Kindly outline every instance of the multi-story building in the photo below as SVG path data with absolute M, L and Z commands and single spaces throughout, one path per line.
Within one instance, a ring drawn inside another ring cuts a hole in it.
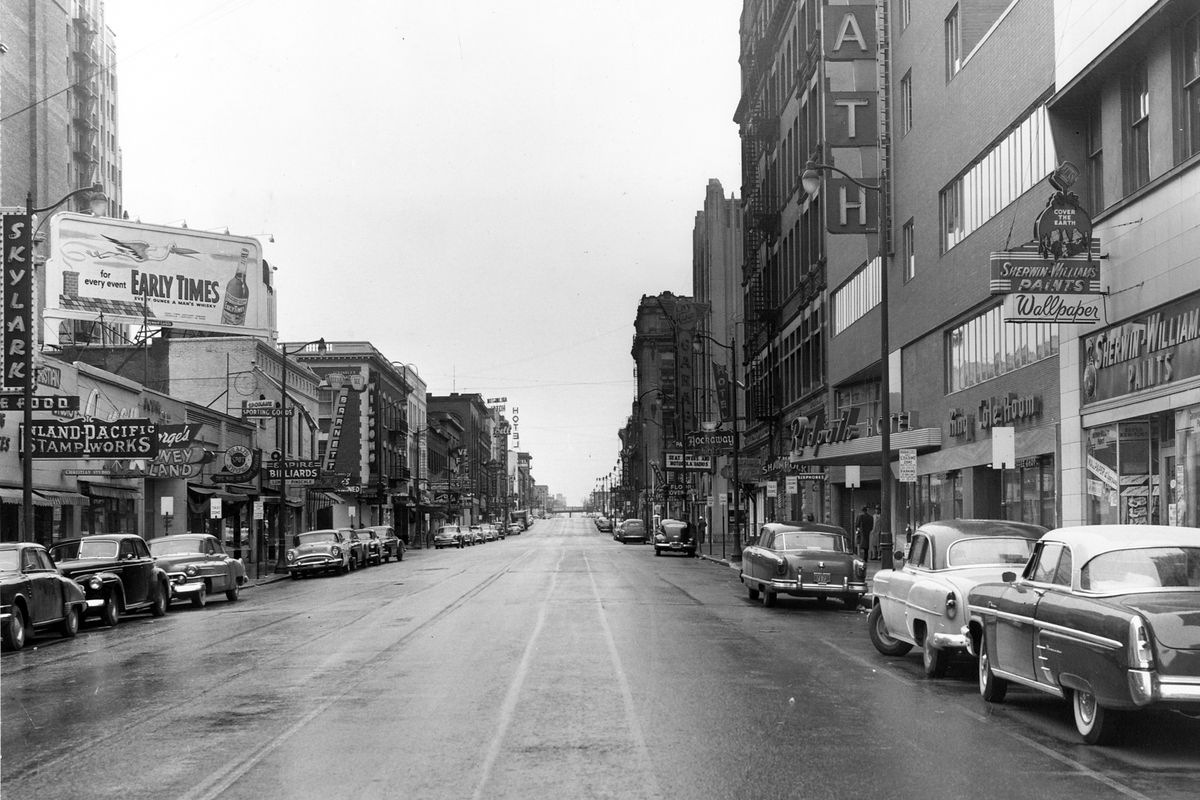
M 1061 515 L 1063 523 L 1154 523 L 1200 526 L 1200 252 L 1200 7 L 1190 0 L 1105 2 L 1102 13 L 1075 4 L 1054 3 L 1052 19 L 1055 45 L 1054 91 L 1045 102 L 1059 158 L 1079 166 L 1081 204 L 1090 211 L 1102 258 L 1102 282 L 1107 294 L 1094 299 L 1091 324 L 1062 325 L 1058 363 L 1061 392 Z
M 488 467 L 492 454 L 495 421 L 482 396 L 476 393 L 468 394 L 452 393 L 448 395 L 428 395 L 427 400 L 428 412 L 453 415 L 462 427 L 462 453 L 459 463 L 458 486 L 450 488 L 451 493 L 458 493 L 461 504 L 461 522 L 465 524 L 476 524 L 497 513 L 494 508 L 489 508 L 489 501 L 493 499 L 489 488 Z
M 707 185 L 703 208 L 697 212 L 693 232 L 693 296 L 700 311 L 693 350 L 697 416 L 699 425 L 725 431 L 740 430 L 745 404 L 737 402 L 736 387 L 742 380 L 743 293 L 740 278 L 743 239 L 741 202 L 733 197 L 725 197 L 721 182 L 711 178 Z M 713 471 L 697 476 L 697 493 L 704 504 L 697 511 L 706 515 L 707 546 L 721 539 L 720 552 L 739 551 L 740 540 L 727 512 L 741 499 L 741 491 L 735 492 L 733 484 L 733 451 L 713 455 Z M 758 476 L 747 476 L 753 483 Z
M 637 308 L 631 354 L 635 364 L 637 393 L 632 403 L 631 422 L 627 422 L 622 447 L 632 452 L 624 459 L 626 479 L 636 488 L 639 499 L 638 514 L 649 525 L 654 515 L 692 519 L 696 497 L 685 499 L 685 474 L 682 463 L 686 453 L 685 432 L 696 430 L 697 405 L 694 391 L 692 344 L 703 310 L 691 298 L 665 292 L 642 297 Z

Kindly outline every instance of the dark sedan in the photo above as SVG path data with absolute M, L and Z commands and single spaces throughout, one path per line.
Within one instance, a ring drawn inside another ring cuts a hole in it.
M 166 614 L 170 599 L 170 587 L 166 573 L 155 562 L 145 541 L 136 534 L 98 534 L 79 539 L 69 540 L 54 546 L 50 553 L 64 575 L 77 581 L 86 592 L 87 608 L 85 613 L 97 615 L 106 625 L 115 626 L 123 613 L 148 609 L 155 617 Z
M 216 536 L 200 533 L 185 533 L 155 538 L 148 541 L 151 552 L 170 580 L 172 600 L 188 599 L 194 607 L 205 607 L 209 595 L 223 592 L 229 601 L 237 601 L 241 588 L 246 582 L 246 571 L 242 562 L 229 556 Z
M 854 554 L 849 544 L 845 530 L 837 526 L 813 522 L 769 523 L 762 527 L 758 536 L 743 552 L 740 580 L 747 586 L 750 600 L 761 598 L 764 606 L 773 606 L 779 594 L 814 597 L 821 601 L 832 595 L 840 598 L 848 608 L 856 608 L 866 590 L 865 563 Z
M 62 574 L 42 545 L 28 542 L 0 544 L 0 630 L 6 648 L 19 651 L 39 628 L 54 626 L 65 637 L 75 637 L 86 606 L 85 592 L 78 583 Z
M 1054 529 L 1040 539 L 1019 577 L 1009 572 L 1004 582 L 981 583 L 968 594 L 971 644 L 978 657 L 979 692 L 987 702 L 1002 702 L 1010 684 L 1032 688 L 1070 701 L 1078 734 L 1090 745 L 1105 742 L 1116 732 L 1120 713 L 1156 705 L 1194 713 L 1200 712 L 1200 528 L 1139 525 L 1099 525 Z

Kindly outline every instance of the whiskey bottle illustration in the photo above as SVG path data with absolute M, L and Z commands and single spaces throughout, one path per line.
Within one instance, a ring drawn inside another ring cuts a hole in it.
M 231 325 L 244 325 L 249 296 L 249 289 L 246 281 L 247 265 L 249 254 L 249 250 L 243 247 L 235 276 L 227 283 L 223 311 L 222 324 Z

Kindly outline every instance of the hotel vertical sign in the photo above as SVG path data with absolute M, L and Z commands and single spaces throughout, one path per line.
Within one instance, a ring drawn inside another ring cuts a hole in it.
M 5 390 L 24 390 L 31 379 L 28 371 L 29 359 L 33 344 L 33 239 L 29 214 L 0 211 L 0 246 L 2 250 L 3 289 L 3 309 L 1 317 L 3 326 L 2 351 L 0 362 L 2 369 L 2 385 Z
M 825 44 L 823 56 L 826 62 L 839 62 L 826 65 L 827 82 L 824 91 L 824 111 L 826 118 L 826 144 L 831 148 L 859 148 L 864 151 L 859 159 L 863 164 L 874 161 L 878 145 L 879 99 L 875 76 L 878 43 L 875 5 L 854 4 L 850 5 L 826 5 L 824 9 L 822 39 Z M 878 225 L 878 192 L 868 190 L 834 173 L 826 173 L 823 193 L 827 231 L 838 234 L 864 234 L 875 231 Z M 863 76 L 871 76 L 867 84 L 863 86 Z

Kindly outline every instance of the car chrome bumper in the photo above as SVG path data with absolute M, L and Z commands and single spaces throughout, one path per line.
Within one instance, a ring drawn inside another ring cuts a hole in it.
M 1170 704 L 1193 704 L 1200 703 L 1200 681 L 1194 681 L 1164 679 L 1155 672 L 1146 670 L 1129 670 L 1128 675 L 1128 684 L 1133 702 L 1140 706 L 1158 702 Z
M 339 559 L 326 558 L 319 560 L 297 561 L 286 566 L 291 571 L 305 571 L 327 569 L 336 567 L 340 568 L 343 562 Z
M 770 582 L 771 589 L 777 593 L 796 594 L 826 594 L 865 593 L 867 588 L 865 582 L 844 580 L 840 583 L 812 583 L 794 580 L 774 579 Z
M 940 632 L 936 632 L 931 635 L 931 641 L 933 646 L 938 649 L 954 649 L 967 651 L 971 644 L 970 636 L 963 632 L 958 633 Z
M 204 580 L 195 580 L 181 583 L 171 583 L 171 588 L 172 598 L 194 594 L 206 588 Z

